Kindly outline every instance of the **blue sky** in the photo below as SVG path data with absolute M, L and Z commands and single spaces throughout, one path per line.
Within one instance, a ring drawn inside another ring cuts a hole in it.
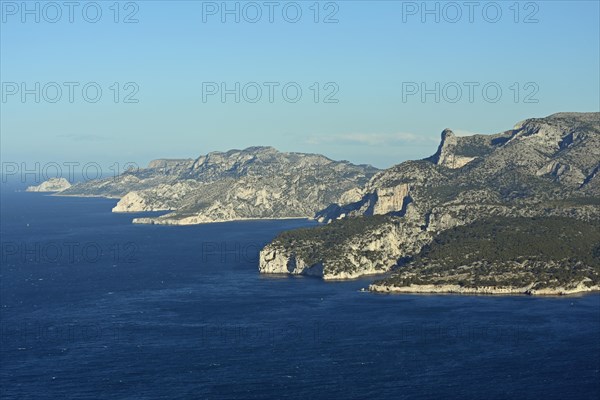
M 70 23 L 69 10 L 58 2 L 62 16 L 47 2 L 27 2 L 31 9 L 39 8 L 39 23 L 35 14 L 23 14 L 22 2 L 2 2 L 1 47 L 1 154 L 3 162 L 97 162 L 103 165 L 132 161 L 144 166 L 151 158 L 191 158 L 210 151 L 269 144 L 281 150 L 323 153 L 332 158 L 387 167 L 407 159 L 425 157 L 435 151 L 440 133 L 446 126 L 460 133 L 493 133 L 509 129 L 519 120 L 565 111 L 599 111 L 600 15 L 598 1 L 564 1 L 518 2 L 474 2 L 472 19 L 464 2 L 427 2 L 432 13 L 423 13 L 423 2 L 367 1 L 320 2 L 318 19 L 315 23 L 315 2 L 276 2 L 271 23 L 265 3 L 227 2 L 229 8 L 239 7 L 239 24 L 233 15 L 221 15 L 223 2 L 177 1 L 119 2 L 119 16 L 115 16 L 114 1 L 98 2 L 103 15 L 94 24 L 95 8 L 79 1 Z M 230 93 L 222 103 L 220 94 L 207 95 L 208 84 L 234 89 L 239 81 L 239 104 Z M 103 91 L 96 104 L 83 98 L 82 87 L 90 82 Z M 282 89 L 287 83 L 291 90 L 302 89 L 302 97 L 295 103 L 285 100 Z M 21 98 L 22 84 L 34 91 L 39 81 L 39 104 L 32 93 Z M 135 103 L 124 103 L 124 96 L 137 90 Z M 255 23 L 250 22 L 258 4 L 263 16 Z M 69 102 L 67 82 L 73 82 L 73 101 Z M 132 13 L 138 23 L 123 23 L 124 17 Z M 256 98 L 256 86 L 261 87 L 262 97 L 255 103 L 248 101 Z M 303 12 L 298 22 L 293 22 L 297 6 Z M 268 84 L 274 88 L 272 103 L 268 98 Z M 324 102 L 324 96 L 336 92 L 332 102 Z M 338 23 L 323 23 L 331 13 Z M 62 95 L 56 100 L 55 84 L 61 87 Z M 421 88 L 433 91 L 422 99 Z M 469 84 L 473 89 L 473 99 L 469 101 Z M 316 86 L 320 97 L 315 101 Z M 119 86 L 118 102 L 114 97 Z

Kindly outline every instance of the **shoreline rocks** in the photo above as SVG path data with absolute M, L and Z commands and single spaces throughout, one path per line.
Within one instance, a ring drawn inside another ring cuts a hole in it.
M 520 287 L 494 287 L 490 286 L 472 287 L 463 287 L 459 285 L 419 285 L 401 286 L 373 284 L 369 285 L 368 290 L 371 292 L 397 294 L 473 294 L 500 295 L 539 295 L 558 296 L 578 294 L 591 292 L 600 291 L 600 285 L 588 286 L 581 282 L 574 287 L 570 288 L 561 287 L 551 288 L 532 289 L 535 283 Z

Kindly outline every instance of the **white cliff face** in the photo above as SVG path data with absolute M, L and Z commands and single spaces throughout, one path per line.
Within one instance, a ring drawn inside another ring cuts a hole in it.
M 564 164 L 559 161 L 553 160 L 537 171 L 536 176 L 553 176 L 557 181 L 575 186 L 576 185 L 583 185 L 586 180 L 586 175 L 579 169 L 575 166 L 568 164 Z
M 274 274 L 286 274 L 297 275 L 318 276 L 322 277 L 323 275 L 322 265 L 318 264 L 311 266 L 306 264 L 304 260 L 293 255 L 280 253 L 277 249 L 272 248 L 270 249 L 266 249 L 260 252 L 260 261 L 261 265 L 265 265 L 267 269 L 264 270 L 263 273 Z
M 67 189 L 71 187 L 71 185 L 66 178 L 52 178 L 36 186 L 29 186 L 25 191 L 34 192 L 60 192 Z
M 421 246 L 430 240 L 430 234 L 421 228 L 419 221 L 414 221 L 409 218 L 389 217 L 380 216 L 376 223 L 362 218 L 356 218 L 340 221 L 314 229 L 316 238 L 304 237 L 294 238 L 299 233 L 293 231 L 285 234 L 268 245 L 260 252 L 259 269 L 260 273 L 282 273 L 321 276 L 324 280 L 353 279 L 365 275 L 379 274 L 387 272 L 397 263 L 398 259 L 419 250 Z M 337 232 L 342 229 L 339 241 L 327 232 Z M 293 238 L 293 247 L 286 240 L 287 235 Z M 410 206 L 406 215 L 411 215 Z
M 333 280 L 354 279 L 366 275 L 381 274 L 387 272 L 396 264 L 398 259 L 416 249 L 408 249 L 406 243 L 413 243 L 413 238 L 408 237 L 415 234 L 394 224 L 390 224 L 373 231 L 362 237 L 356 236 L 348 239 L 342 244 L 336 246 L 335 251 L 339 253 L 339 258 L 333 258 L 320 262 L 314 262 L 310 260 L 306 260 L 300 255 L 293 253 L 288 253 L 285 249 L 274 246 L 268 246 L 261 252 L 260 263 L 260 273 L 284 273 L 310 275 L 317 275 L 326 280 Z
M 135 191 L 127 193 L 123 198 L 121 198 L 117 204 L 112 210 L 112 212 L 131 212 L 144 211 L 147 206 L 145 199 L 141 196 Z
M 127 194 L 122 198 L 121 198 L 117 204 L 111 211 L 117 213 L 148 211 L 160 211 L 169 210 L 169 206 L 163 202 L 159 202 L 155 201 L 152 202 L 148 201 L 146 196 L 140 195 L 140 192 L 134 191 Z
M 409 184 L 401 184 L 393 187 L 377 189 L 376 192 L 377 200 L 374 205 L 373 210 L 373 215 L 381 215 L 399 211 L 404 208 L 409 196 L 410 188 Z
M 408 242 L 407 236 L 414 234 L 396 225 L 391 225 L 369 233 L 368 237 L 356 237 L 350 240 L 346 244 L 345 255 L 343 263 L 337 262 L 324 263 L 325 266 L 323 278 L 328 280 L 343 279 L 354 279 L 364 275 L 370 275 L 388 272 L 407 251 L 404 243 Z M 347 268 L 351 265 L 355 267 Z
M 195 182 L 186 180 L 172 184 L 161 184 L 149 189 L 129 192 L 121 198 L 112 211 L 115 212 L 130 212 L 159 211 L 174 210 L 181 206 L 184 198 L 195 190 L 199 189 L 199 185 Z
M 363 191 L 362 188 L 355 187 L 345 192 L 340 196 L 339 201 L 340 204 L 346 204 L 355 202 L 360 201 L 363 195 Z
M 437 153 L 433 156 L 435 160 L 436 165 L 444 166 L 444 167 L 452 169 L 460 168 L 472 161 L 476 159 L 476 157 L 471 157 L 457 154 L 457 148 L 459 144 L 459 140 L 450 129 L 445 129 L 442 133 L 441 143 Z
M 373 191 L 365 194 L 357 201 L 341 206 L 337 204 L 330 205 L 330 207 L 317 213 L 315 217 L 319 222 L 331 222 L 332 220 L 363 215 L 384 215 L 390 213 L 399 213 L 405 210 L 410 201 L 410 189 L 412 187 L 408 184 L 397 184 L 399 185 L 388 187 L 374 188 Z

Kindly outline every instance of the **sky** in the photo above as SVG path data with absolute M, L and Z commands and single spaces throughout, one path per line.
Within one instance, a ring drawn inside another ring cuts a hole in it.
M 505 132 L 521 120 L 563 111 L 600 112 L 600 10 L 598 1 L 478 2 L 327 1 L 269 2 L 136 1 L 125 2 L 1 1 L 0 66 L 2 93 L 0 116 L 0 155 L 3 165 L 11 163 L 30 168 L 37 163 L 97 163 L 104 166 L 132 163 L 142 166 L 157 158 L 193 158 L 209 152 L 263 145 L 286 151 L 320 153 L 332 158 L 386 168 L 408 159 L 423 158 L 435 152 L 442 129 L 449 128 L 460 134 Z

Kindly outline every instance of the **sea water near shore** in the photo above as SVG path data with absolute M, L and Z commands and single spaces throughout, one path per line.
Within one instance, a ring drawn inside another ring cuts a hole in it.
M 258 274 L 258 250 L 280 231 L 315 224 L 305 220 L 246 221 L 192 226 L 131 225 L 131 215 L 110 213 L 116 199 L 55 197 L 39 193 L 16 192 L 3 184 L 1 196 L 0 335 L 0 398 L 7 399 L 75 398 L 79 399 L 276 398 L 417 398 L 428 399 L 451 398 L 594 399 L 600 396 L 600 294 L 569 297 L 425 295 L 382 295 L 359 291 L 373 279 L 327 283 L 315 278 L 268 276 Z

